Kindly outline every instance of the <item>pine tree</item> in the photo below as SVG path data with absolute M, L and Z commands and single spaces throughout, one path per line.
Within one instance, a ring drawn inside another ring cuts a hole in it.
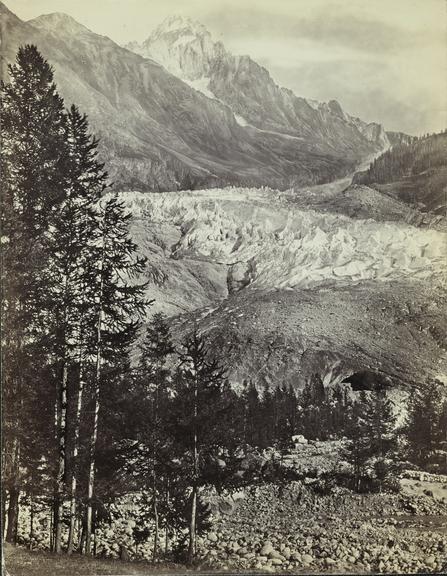
M 163 477 L 169 457 L 170 438 L 167 438 L 166 425 L 166 415 L 169 399 L 168 388 L 171 374 L 166 365 L 169 358 L 175 351 L 169 328 L 164 317 L 161 313 L 156 313 L 147 327 L 144 340 L 140 348 L 140 358 L 137 377 L 142 389 L 142 397 L 148 400 L 148 411 L 144 410 L 143 419 L 140 423 L 140 430 L 138 447 L 140 456 L 146 461 L 144 465 L 138 464 L 138 470 L 143 470 L 147 479 L 145 488 L 151 492 L 153 519 L 155 528 L 152 560 L 155 562 L 158 555 L 160 520 L 159 494 L 162 494 L 166 483 Z
M 209 457 L 215 455 L 218 448 L 224 441 L 225 433 L 221 425 L 222 415 L 225 411 L 223 390 L 225 381 L 225 372 L 216 360 L 211 358 L 204 338 L 196 331 L 184 341 L 184 351 L 180 353 L 181 366 L 177 372 L 175 380 L 175 397 L 172 404 L 171 413 L 173 420 L 172 432 L 186 462 L 185 479 L 187 476 L 191 491 L 189 510 L 189 531 L 188 560 L 191 564 L 196 552 L 196 535 L 198 526 L 199 494 L 200 486 L 206 482 L 206 468 L 205 463 Z
M 409 456 L 413 462 L 424 467 L 428 464 L 436 450 L 440 447 L 440 443 L 445 437 L 445 429 L 443 425 L 442 411 L 443 403 L 446 397 L 445 387 L 437 381 L 429 381 L 421 386 L 410 395 L 409 402 L 408 411 L 405 429 L 405 435 L 407 440 Z
M 363 391 L 358 402 L 351 407 L 347 426 L 344 431 L 348 437 L 348 443 L 344 452 L 345 459 L 353 466 L 354 489 L 360 491 L 362 478 L 367 476 L 367 468 L 373 469 L 380 492 L 394 471 L 393 457 L 397 447 L 395 425 L 395 418 L 391 401 L 386 397 L 386 393 L 380 389 L 367 394 Z
M 393 456 L 397 446 L 397 442 L 395 430 L 396 424 L 396 420 L 391 401 L 386 397 L 386 393 L 381 390 L 377 390 L 372 393 L 370 401 L 366 403 L 364 415 L 366 428 L 366 433 L 370 439 L 371 454 L 374 459 L 373 465 L 380 492 L 389 478 L 394 472 Z
M 322 414 L 326 398 L 324 386 L 320 376 L 316 374 L 306 382 L 299 399 L 299 404 L 301 408 L 302 418 L 301 417 L 302 432 L 305 437 L 315 439 L 327 436 L 327 422 L 322 418 Z
M 247 451 L 247 446 L 259 446 L 261 439 L 262 415 L 259 394 L 255 385 L 251 380 L 248 384 L 246 383 L 241 399 L 244 404 L 243 434 L 245 442 L 245 451 Z
M 95 454 L 99 428 L 100 392 L 106 381 L 120 381 L 129 370 L 128 351 L 134 339 L 146 304 L 143 298 L 144 286 L 137 283 L 136 276 L 143 270 L 144 260 L 136 255 L 136 246 L 129 238 L 129 215 L 115 197 L 103 198 L 107 176 L 97 158 L 97 141 L 89 135 L 87 119 L 74 106 L 66 113 L 53 81 L 53 71 L 33 45 L 19 49 L 15 65 L 9 67 L 10 83 L 1 85 L 2 145 L 0 155 L 2 182 L 2 359 L 4 435 L 2 449 L 6 480 L 2 489 L 3 502 L 8 498 L 8 540 L 15 542 L 20 491 L 26 492 L 31 502 L 38 491 L 49 492 L 48 478 L 53 477 L 54 515 L 52 544 L 57 552 L 61 551 L 63 503 L 69 491 L 70 507 L 69 554 L 73 550 L 80 449 L 84 396 L 93 400 L 93 418 L 84 417 L 83 430 L 91 423 L 89 447 L 86 552 L 90 550 L 95 473 Z M 2 507 L 2 522 L 7 514 Z
M 367 401 L 365 394 L 361 393 L 360 399 L 354 403 L 350 410 L 347 424 L 345 429 L 345 433 L 348 439 L 343 454 L 344 459 L 351 465 L 353 472 L 353 487 L 355 491 L 360 492 L 362 485 L 362 480 L 366 473 L 366 466 L 368 461 L 372 454 L 371 450 L 370 439 L 368 432 L 368 426 L 364 418 L 365 408 Z
M 272 446 L 275 436 L 275 418 L 274 395 L 270 389 L 268 382 L 264 382 L 261 404 L 262 424 L 262 428 L 259 430 L 260 434 L 260 446 L 264 448 Z
M 136 337 L 139 327 L 139 317 L 144 315 L 147 302 L 143 297 L 145 284 L 137 284 L 138 275 L 144 270 L 145 259 L 137 255 L 137 247 L 128 234 L 131 215 L 125 211 L 125 206 L 114 195 L 104 200 L 100 214 L 99 239 L 94 260 L 96 269 L 89 283 L 89 288 L 94 299 L 94 323 L 90 327 L 93 333 L 94 374 L 93 379 L 93 418 L 90 441 L 89 453 L 85 548 L 86 554 L 90 554 L 91 547 L 93 502 L 96 467 L 96 446 L 98 437 L 101 388 L 104 384 L 103 379 L 103 364 L 114 360 L 115 355 L 125 354 Z
M 67 151 L 66 142 L 66 122 L 62 100 L 56 91 L 51 68 L 34 46 L 28 45 L 19 49 L 15 64 L 9 66 L 10 83 L 1 85 L 0 113 L 2 120 L 1 171 L 2 181 L 2 313 L 3 407 L 5 424 L 3 450 L 10 478 L 15 480 L 9 485 L 8 540 L 15 541 L 19 490 L 20 468 L 27 464 L 23 460 L 23 447 L 27 437 L 32 435 L 32 426 L 24 417 L 24 407 L 27 402 L 30 383 L 24 377 L 46 364 L 44 349 L 47 338 L 48 292 L 47 263 L 51 247 L 48 233 L 57 221 L 64 194 Z M 42 341 L 42 346 L 36 347 L 38 341 Z
M 70 492 L 70 523 L 67 554 L 73 553 L 75 522 L 80 424 L 83 407 L 84 377 L 90 342 L 88 338 L 88 317 L 94 307 L 89 299 L 89 281 L 94 273 L 94 248 L 98 241 L 99 227 L 98 207 L 103 193 L 107 186 L 107 174 L 97 159 L 97 151 L 98 141 L 89 134 L 87 116 L 81 115 L 76 106 L 72 105 L 67 115 L 67 135 L 69 150 L 68 194 L 63 227 L 59 239 L 63 241 L 60 252 L 66 267 L 70 264 L 72 268 L 69 285 L 71 292 L 71 303 L 74 315 L 69 327 L 71 332 L 70 337 L 71 348 L 70 352 L 77 366 L 72 448 L 68 485 Z

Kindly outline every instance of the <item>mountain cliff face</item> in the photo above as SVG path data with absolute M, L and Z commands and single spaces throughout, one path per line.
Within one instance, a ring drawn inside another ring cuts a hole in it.
M 93 130 L 101 139 L 101 155 L 117 188 L 127 190 L 167 190 L 228 184 L 267 185 L 281 189 L 303 185 L 330 181 L 351 171 L 358 162 L 382 148 L 383 142 L 372 141 L 358 129 L 346 128 L 346 122 L 328 109 L 317 112 L 303 101 L 310 118 L 308 123 L 292 114 L 281 124 L 275 102 L 277 91 L 267 72 L 249 59 L 231 59 L 224 66 L 231 64 L 227 80 L 230 84 L 235 73 L 240 80 L 247 68 L 247 83 L 254 82 L 260 73 L 264 80 L 255 90 L 260 90 L 256 107 L 245 111 L 247 99 L 237 108 L 218 98 L 210 98 L 170 72 L 158 63 L 119 46 L 108 38 L 94 33 L 65 14 L 53 14 L 41 16 L 29 22 L 23 22 L 0 3 L 2 76 L 6 77 L 6 64 L 14 60 L 17 49 L 21 44 L 33 42 L 54 67 L 56 83 L 67 104 L 76 103 L 82 111 L 87 113 Z M 326 116 L 333 118 L 334 132 L 330 138 L 323 124 L 318 125 L 317 118 Z M 225 49 L 209 40 L 206 50 L 225 53 Z M 256 121 L 261 106 L 268 112 L 264 123 Z M 220 75 L 219 83 L 222 94 L 225 88 L 225 77 Z M 238 117 L 238 110 L 247 115 L 247 125 Z M 296 106 L 295 97 L 290 96 L 289 107 Z M 194 65 L 191 60 L 190 72 L 193 76 Z M 290 120 L 290 129 L 284 128 Z M 213 55 L 210 65 L 216 62 Z
M 292 137 L 319 142 L 323 151 L 329 146 L 336 152 L 341 152 L 353 158 L 375 147 L 382 149 L 389 145 L 387 135 L 381 126 L 374 123 L 368 124 L 345 113 L 335 99 L 325 104 L 297 97 L 291 90 L 277 86 L 266 69 L 260 66 L 248 56 L 234 56 L 226 50 L 222 42 L 215 42 L 204 26 L 187 18 L 171 17 L 166 20 L 140 45 L 133 43 L 127 46 L 138 53 L 157 61 L 170 71 L 210 97 L 220 100 L 232 108 L 239 123 L 264 131 L 269 131 Z

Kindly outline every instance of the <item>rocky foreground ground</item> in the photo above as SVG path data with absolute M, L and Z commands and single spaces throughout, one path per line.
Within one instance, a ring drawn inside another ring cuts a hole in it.
M 371 494 L 357 494 L 345 488 L 324 482 L 323 478 L 332 470 L 340 459 L 341 442 L 336 440 L 323 442 L 309 441 L 297 436 L 301 440 L 290 452 L 282 457 L 283 466 L 293 469 L 301 480 L 286 481 L 282 484 L 259 483 L 241 488 L 238 492 L 218 494 L 212 489 L 201 494 L 211 508 L 211 527 L 198 540 L 198 558 L 193 570 L 302 573 L 415 573 L 420 572 L 447 573 L 447 476 L 409 470 L 401 472 L 393 491 Z M 153 543 L 151 538 L 136 546 L 132 536 L 139 511 L 138 498 L 133 493 L 122 503 L 116 521 L 98 528 L 96 536 L 98 557 L 90 560 L 79 556 L 73 557 L 73 567 L 67 565 L 68 560 L 41 551 L 47 547 L 46 510 L 36 516 L 32 552 L 10 548 L 9 555 L 11 573 L 15 576 L 34 574 L 134 574 L 165 571 L 183 572 L 188 568 L 174 562 L 172 555 L 160 558 L 156 565 L 151 564 Z M 22 544 L 28 547 L 29 519 L 24 506 L 19 525 Z M 252 462 L 259 467 L 274 455 L 270 448 Z M 131 563 L 121 563 L 117 560 L 123 547 L 127 550 Z
M 91 558 L 76 555 L 72 557 L 54 555 L 43 551 L 30 551 L 22 547 L 5 547 L 6 567 L 12 576 L 26 576 L 114 574 L 183 573 L 191 571 L 236 571 L 316 574 L 321 573 L 447 573 L 447 477 L 412 472 L 404 474 L 400 481 L 400 491 L 393 493 L 358 495 L 341 488 L 335 488 L 327 495 L 317 493 L 310 479 L 288 483 L 283 486 L 268 484 L 246 488 L 232 495 L 207 494 L 212 510 L 212 528 L 198 540 L 198 560 L 193 568 L 162 561 L 154 565 L 138 556 L 130 563 L 103 557 Z
M 202 567 L 222 569 L 270 572 L 350 572 L 354 573 L 377 572 L 386 573 L 445 572 L 447 568 L 447 486 L 439 477 L 431 481 L 416 478 L 405 478 L 405 487 L 399 493 L 360 495 L 339 488 L 329 495 L 316 495 L 313 489 L 301 482 L 294 482 L 284 487 L 265 485 L 229 498 L 222 498 L 214 505 L 214 528 L 199 542 Z

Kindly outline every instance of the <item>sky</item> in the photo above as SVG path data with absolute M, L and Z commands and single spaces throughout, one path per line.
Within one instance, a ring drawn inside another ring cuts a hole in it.
M 5 0 L 5 4 L 19 17 L 26 20 L 52 12 L 65 12 L 95 32 L 105 35 L 121 44 L 134 40 L 142 42 L 164 18 L 174 15 L 188 16 L 201 22 L 234 54 L 247 54 L 267 68 L 277 83 L 293 90 L 297 95 L 324 101 L 337 99 L 346 111 L 367 121 L 381 122 L 386 129 L 418 134 L 444 129 L 447 124 L 447 0 Z

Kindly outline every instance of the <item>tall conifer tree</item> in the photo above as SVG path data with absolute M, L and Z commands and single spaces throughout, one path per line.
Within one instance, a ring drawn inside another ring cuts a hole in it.
M 49 303 L 47 298 L 49 286 L 47 268 L 51 246 L 50 231 L 56 222 L 64 195 L 67 153 L 66 136 L 66 121 L 63 104 L 54 84 L 52 68 L 42 57 L 35 46 L 27 45 L 19 49 L 15 64 L 9 66 L 9 83 L 1 85 L 0 111 L 2 122 L 1 169 L 2 203 L 2 336 L 4 433 L 3 450 L 9 482 L 8 540 L 15 541 L 20 483 L 20 469 L 25 465 L 20 456 L 28 436 L 33 434 L 32 423 L 25 419 L 25 405 L 31 401 L 30 380 L 25 377 L 46 364 L 45 348 L 47 344 Z

